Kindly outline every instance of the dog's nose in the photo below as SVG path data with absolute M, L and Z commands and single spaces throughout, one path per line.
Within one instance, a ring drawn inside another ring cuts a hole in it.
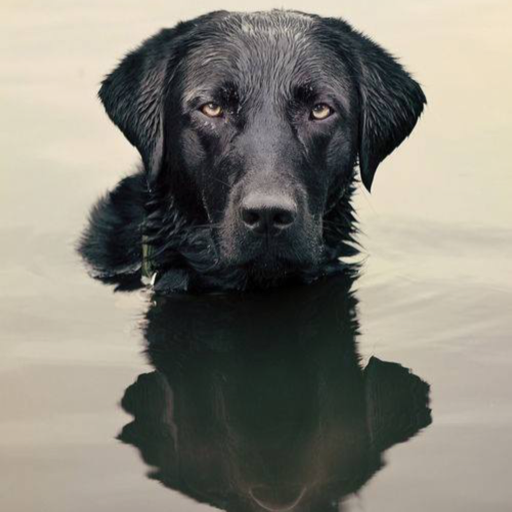
M 265 234 L 276 235 L 289 228 L 293 225 L 297 216 L 297 207 L 295 203 L 292 199 L 285 196 L 277 195 L 269 195 L 257 193 L 252 193 L 245 197 L 241 203 L 240 212 L 242 221 L 246 227 L 256 234 Z

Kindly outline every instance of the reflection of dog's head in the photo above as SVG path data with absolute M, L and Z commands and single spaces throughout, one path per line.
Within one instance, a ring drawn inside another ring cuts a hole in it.
M 340 20 L 287 11 L 274 11 L 266 13 L 213 13 L 162 31 L 129 55 L 104 81 L 99 94 L 111 119 L 141 153 L 150 186 L 164 199 L 172 195 L 174 205 L 188 221 L 211 226 L 217 255 L 224 266 L 243 267 L 248 273 L 271 276 L 288 269 L 318 266 L 326 257 L 336 257 L 336 241 L 327 232 L 348 234 L 351 220 L 347 207 L 351 193 L 355 166 L 359 159 L 363 184 L 370 189 L 378 165 L 413 129 L 426 101 L 420 87 L 387 52 Z
M 142 375 L 126 391 L 121 406 L 135 418 L 121 431 L 120 440 L 137 447 L 146 463 L 154 468 L 150 476 L 183 493 L 226 510 L 294 510 L 334 511 L 343 497 L 358 490 L 383 465 L 381 453 L 392 445 L 406 440 L 431 422 L 428 404 L 429 386 L 398 364 L 383 362 L 373 357 L 363 370 L 356 349 L 357 325 L 349 277 L 341 277 L 311 286 L 240 296 L 177 297 L 157 301 L 148 312 L 145 330 L 150 360 L 157 371 Z

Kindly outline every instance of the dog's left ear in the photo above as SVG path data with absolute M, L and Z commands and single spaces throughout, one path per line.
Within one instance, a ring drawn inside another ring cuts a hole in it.
M 355 30 L 343 21 L 331 18 L 326 21 L 335 31 L 339 39 L 339 49 L 355 69 L 351 70 L 358 81 L 360 105 L 359 155 L 361 178 L 366 188 L 370 191 L 377 167 L 412 131 L 426 103 L 426 98 L 420 86 L 389 53 L 371 40 Z
M 359 42 L 356 52 L 360 65 L 360 95 L 361 103 L 359 156 L 361 177 L 366 188 L 370 191 L 376 170 L 379 165 L 413 130 L 426 102 L 425 96 L 420 86 L 392 56 L 370 40 L 358 34 L 357 38 Z

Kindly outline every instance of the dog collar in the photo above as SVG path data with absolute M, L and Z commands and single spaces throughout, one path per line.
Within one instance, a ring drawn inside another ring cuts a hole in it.
M 154 285 L 156 278 L 157 273 L 154 268 L 153 259 L 154 247 L 148 243 L 148 238 L 145 234 L 142 237 L 142 256 L 141 275 L 143 283 Z

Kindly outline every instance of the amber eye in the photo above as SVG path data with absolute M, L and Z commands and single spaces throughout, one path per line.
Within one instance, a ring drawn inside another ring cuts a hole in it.
M 333 111 L 330 106 L 327 105 L 322 103 L 320 103 L 315 105 L 311 111 L 311 118 L 314 120 L 323 120 L 327 118 L 331 115 L 332 115 Z
M 220 117 L 223 113 L 223 111 L 220 105 L 219 105 L 215 103 L 211 102 L 204 105 L 200 108 L 201 112 L 207 116 L 213 118 Z

